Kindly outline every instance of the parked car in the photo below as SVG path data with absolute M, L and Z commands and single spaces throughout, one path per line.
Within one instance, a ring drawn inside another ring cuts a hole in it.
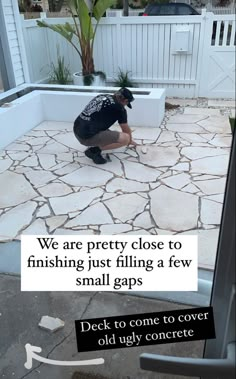
M 155 3 L 152 3 L 148 4 L 143 13 L 139 13 L 140 16 L 168 16 L 175 15 L 200 15 L 193 7 L 187 4 L 183 3 L 167 3 L 163 4 Z

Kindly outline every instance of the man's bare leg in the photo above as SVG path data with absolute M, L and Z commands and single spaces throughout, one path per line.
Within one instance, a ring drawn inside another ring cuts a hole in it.
M 129 145 L 130 141 L 130 137 L 129 134 L 121 132 L 119 135 L 118 141 L 116 143 L 112 143 L 108 145 L 103 146 L 99 146 L 102 151 L 105 150 L 110 150 L 117 149 L 121 147 Z

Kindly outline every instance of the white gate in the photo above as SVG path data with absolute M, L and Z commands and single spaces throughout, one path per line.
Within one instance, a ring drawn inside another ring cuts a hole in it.
M 202 71 L 200 77 L 200 81 L 199 96 L 202 96 L 210 98 L 235 98 L 235 20 L 234 15 L 220 15 L 216 16 L 211 13 L 206 13 L 206 25 L 202 64 L 201 63 Z

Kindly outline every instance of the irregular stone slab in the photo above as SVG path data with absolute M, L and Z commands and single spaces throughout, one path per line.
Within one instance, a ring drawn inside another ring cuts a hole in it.
M 147 231 L 143 229 L 138 229 L 138 230 L 126 232 L 123 234 L 134 235 L 149 235 L 152 234 Z
M 60 175 L 65 175 L 70 173 L 76 170 L 78 170 L 78 164 L 76 163 L 71 163 L 73 164 L 68 164 L 65 166 L 61 168 L 57 169 L 55 167 L 56 171 L 54 171 L 55 174 Z
M 173 231 L 182 231 L 197 227 L 198 213 L 198 196 L 187 193 L 184 193 L 174 189 L 170 189 L 162 184 L 161 186 L 154 190 L 150 192 L 151 202 L 151 213 L 158 227 L 161 228 Z
M 148 191 L 149 189 L 149 185 L 144 183 L 138 183 L 140 182 L 124 179 L 116 178 L 111 181 L 110 181 L 106 187 L 106 191 L 109 192 L 113 192 L 122 191 L 123 193 L 128 192 Z
M 207 199 L 218 202 L 219 203 L 223 204 L 224 197 L 224 193 L 216 195 L 204 196 L 204 199 Z
M 28 152 L 18 152 L 12 153 L 8 152 L 9 157 L 13 160 L 21 161 L 22 160 L 29 156 L 30 153 Z
M 57 178 L 53 173 L 43 170 L 39 169 L 41 170 L 32 170 L 25 173 L 26 176 L 33 185 L 37 187 L 43 185 L 44 185 L 53 180 L 57 179 Z
M 61 177 L 60 179 L 70 185 L 75 186 L 82 186 L 93 187 L 105 185 L 113 176 L 111 173 L 104 170 L 93 167 L 87 166 L 88 167 L 83 167 L 67 175 Z
M 126 149 L 127 153 L 127 156 L 130 156 L 136 158 L 138 157 L 138 155 L 136 151 L 133 147 L 130 147 L 127 151 Z
M 201 214 L 201 220 L 203 224 L 219 225 L 221 220 L 222 206 L 222 205 L 214 201 L 213 201 L 206 199 L 203 198 L 201 204 L 201 211 L 200 216 Z
M 132 137 L 135 141 L 135 139 L 141 139 L 141 140 L 145 139 L 150 141 L 155 141 L 158 137 L 160 135 L 161 131 L 159 128 L 147 128 L 149 127 L 142 128 L 138 127 L 133 131 L 132 136 Z
M 56 165 L 49 168 L 48 170 L 53 171 L 53 172 L 62 168 L 68 164 L 68 162 L 63 162 L 56 164 Z
M 102 196 L 103 192 L 101 189 L 97 188 L 93 189 L 92 189 L 84 191 L 71 194 L 66 196 L 58 197 L 54 197 L 49 199 L 50 204 L 55 214 L 56 215 L 69 214 L 67 213 L 85 209 L 93 200 Z
M 46 132 L 44 131 L 32 129 L 33 130 L 29 130 L 31 131 L 29 132 L 25 135 L 32 138 L 32 136 L 37 137 L 42 137 L 47 136 Z
M 202 133 L 206 132 L 202 127 L 193 123 L 176 123 L 174 124 L 172 119 L 171 118 L 171 123 L 167 123 L 166 127 L 169 131 L 187 133 Z
M 195 193 L 199 192 L 199 190 L 196 186 L 192 184 L 188 184 L 186 187 L 182 188 L 182 192 L 183 191 L 191 193 Z
M 120 159 L 119 159 L 115 156 L 112 154 L 110 154 L 110 156 L 111 162 L 108 162 L 104 165 L 101 166 L 102 170 L 106 171 L 111 172 L 118 176 L 122 176 L 123 175 L 123 171 Z M 97 168 L 98 166 L 91 160 L 86 157 L 78 157 L 80 158 L 76 158 L 76 161 L 81 164 L 85 164 L 84 165 Z M 105 153 L 103 153 L 104 158 L 105 157 Z
M 221 178 L 219 179 L 215 179 L 203 181 L 194 181 L 194 183 L 201 191 L 207 195 L 219 194 L 224 193 L 226 181 L 226 178 Z
M 229 120 L 227 116 L 211 116 L 206 119 L 207 120 L 200 121 L 199 120 L 198 125 L 202 126 L 204 129 L 210 132 L 214 133 L 218 133 L 222 134 L 227 133 L 231 133 L 231 130 Z
M 38 325 L 41 328 L 47 330 L 51 332 L 55 332 L 60 329 L 64 327 L 65 323 L 65 322 L 58 318 L 56 318 L 48 316 L 42 316 L 42 317 Z
M 155 227 L 156 234 L 159 235 L 173 235 L 174 233 L 175 232 L 167 230 L 156 228 Z
M 37 213 L 37 217 L 45 217 L 51 215 L 51 213 L 50 209 L 47 204 L 46 204 L 42 206 Z
M 65 146 L 57 142 L 53 141 L 54 142 L 49 142 L 47 145 L 37 151 L 42 154 L 44 153 L 51 154 L 56 154 L 65 152 L 69 152 L 69 149 Z
M 37 155 L 39 159 L 40 164 L 43 169 L 46 170 L 56 165 L 57 163 L 55 159 L 55 155 L 51 154 L 40 154 L 38 153 Z
M 51 197 L 64 196 L 72 192 L 72 190 L 69 186 L 64 183 L 51 183 L 47 185 L 38 189 L 39 193 L 45 197 Z
M 102 197 L 103 202 L 105 200 L 107 200 L 116 196 L 116 194 L 114 193 L 104 193 L 104 195 Z
M 200 115 L 202 114 L 196 115 L 191 115 L 181 114 L 178 114 L 171 116 L 169 121 L 173 124 L 193 124 L 202 120 L 206 118 L 208 116 L 204 115 Z M 168 125 L 168 122 L 167 123 Z
M 38 219 L 34 221 L 31 225 L 22 231 L 21 234 L 32 235 L 47 235 L 48 233 L 45 223 L 46 222 L 42 219 L 38 218 Z M 19 238 L 20 240 L 20 236 L 18 236 Z
M 173 166 L 172 169 L 178 171 L 189 171 L 189 163 L 178 163 L 178 164 Z
M 4 208 L 18 205 L 34 198 L 38 196 L 38 195 L 33 189 L 31 185 L 25 178 L 23 175 L 16 174 L 9 171 L 0 174 L 0 184 L 1 182 L 0 191 L 0 208 Z
M 38 161 L 36 156 L 31 156 L 27 158 L 21 162 L 21 165 L 28 167 L 28 166 L 33 167 L 37 167 L 38 165 Z
M 69 153 L 61 153 L 57 154 L 57 160 L 62 161 L 73 162 L 74 158 L 73 157 L 73 153 L 71 152 L 67 152 Z
M 70 148 L 77 150 L 82 146 L 76 138 L 73 132 L 68 132 L 64 134 L 59 134 L 55 136 L 54 137 L 55 140 L 60 143 Z M 84 147 L 83 148 L 84 150 Z
M 10 152 L 11 151 L 19 151 L 17 152 L 24 151 L 28 151 L 30 150 L 30 146 L 27 144 L 21 143 L 17 143 L 18 142 L 14 143 L 11 143 L 11 144 L 7 146 L 6 150 Z
M 143 213 L 136 217 L 133 223 L 134 226 L 143 228 L 144 229 L 149 229 L 153 227 L 154 225 L 151 219 L 150 215 L 148 211 L 143 212 Z
M 1 159 L 0 162 L 0 173 L 2 173 L 10 168 L 13 163 L 14 162 L 10 159 Z
M 206 142 L 206 139 L 201 136 L 201 135 L 193 133 L 178 133 L 178 137 L 180 138 L 178 138 L 181 142 L 181 140 L 185 140 L 189 142 Z
M 40 145 L 44 146 L 50 139 L 50 137 L 46 136 L 48 137 L 44 136 L 46 137 L 39 137 L 28 139 L 27 142 L 28 143 L 32 146 L 39 145 Z
M 219 109 L 200 108 L 197 107 L 191 108 L 192 107 L 188 107 L 184 109 L 184 114 L 187 115 L 201 115 L 211 116 L 209 115 L 217 116 L 221 116 L 220 111 Z
M 223 149 L 221 149 L 209 147 L 184 147 L 183 149 L 182 147 L 181 153 L 188 158 L 192 160 L 193 160 L 206 157 L 216 156 L 220 155 L 229 154 Z
M 163 130 L 158 138 L 157 142 L 158 144 L 161 143 L 173 141 L 176 141 L 176 137 L 174 132 Z
M 232 137 L 230 136 L 218 136 L 214 138 L 208 143 L 214 146 L 221 147 L 230 147 L 232 142 Z
M 122 195 L 118 196 L 115 198 L 105 201 L 105 205 L 109 208 L 114 218 L 121 220 L 123 222 L 125 222 L 129 220 L 132 220 L 139 214 L 143 211 L 148 202 L 149 201 L 135 194 L 128 194 L 126 195 Z
M 9 238 L 13 239 L 19 232 L 23 228 L 30 224 L 31 220 L 32 220 L 33 214 L 37 206 L 37 202 L 30 201 L 23 204 L 18 205 L 4 214 L 0 215 L 0 241 L 8 240 Z
M 211 179 L 219 179 L 219 177 L 218 176 L 208 175 L 202 174 L 204 175 L 193 174 L 193 180 L 195 181 L 199 181 Z
M 175 147 L 171 147 L 167 148 L 161 146 L 157 146 L 153 145 L 154 146 L 149 146 L 147 153 L 148 154 L 142 155 L 144 154 L 140 154 L 140 159 L 141 163 L 143 163 L 153 167 L 171 166 L 177 163 L 180 158 L 179 150 Z M 139 154 L 140 152 L 140 147 L 137 147 L 137 150 Z
M 95 234 L 94 230 L 90 229 L 83 230 L 76 230 L 60 228 L 53 232 L 53 235 L 93 235 Z
M 92 206 L 91 206 L 81 213 L 81 214 L 70 221 L 64 226 L 67 228 L 74 227 L 84 225 L 96 225 L 109 224 L 113 223 L 113 221 L 109 213 L 106 208 L 103 204 L 99 202 Z
M 190 172 L 193 173 L 198 173 L 214 175 L 225 175 L 227 172 L 229 157 L 228 155 L 222 155 L 214 157 L 209 157 L 195 160 L 191 163 L 191 167 Z
M 100 231 L 102 235 L 109 235 L 120 234 L 131 230 L 132 229 L 131 225 L 125 224 L 111 224 L 109 225 L 103 225 L 100 227 Z
M 60 226 L 64 224 L 67 219 L 67 216 L 54 216 L 46 219 L 46 223 L 49 227 L 49 232 L 51 232 L 58 228 Z
M 179 233 L 181 235 L 198 235 L 198 266 L 202 268 L 213 269 L 214 269 L 218 242 L 219 230 L 217 227 L 216 229 L 200 230 L 200 229 L 188 231 L 189 232 Z
M 181 173 L 181 174 L 170 176 L 172 177 L 167 178 L 162 180 L 166 185 L 176 189 L 180 189 L 184 187 L 185 186 L 190 183 L 190 177 L 189 175 L 185 173 Z
M 65 122 L 47 121 L 45 121 L 41 123 L 36 127 L 35 126 L 34 130 L 56 130 L 60 131 L 63 130 L 67 130 L 71 131 L 73 127 L 73 123 Z

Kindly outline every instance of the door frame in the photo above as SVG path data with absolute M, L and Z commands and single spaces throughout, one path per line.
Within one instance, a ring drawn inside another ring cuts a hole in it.
M 220 231 L 218 244 L 216 261 L 211 298 L 211 305 L 213 308 L 216 333 L 216 339 L 205 341 L 204 358 L 224 358 L 226 355 L 227 345 L 231 342 L 235 341 L 235 287 L 236 280 L 235 259 L 235 179 L 236 157 L 236 142 L 235 133 L 234 131 L 227 176 L 226 189 L 224 199 Z

